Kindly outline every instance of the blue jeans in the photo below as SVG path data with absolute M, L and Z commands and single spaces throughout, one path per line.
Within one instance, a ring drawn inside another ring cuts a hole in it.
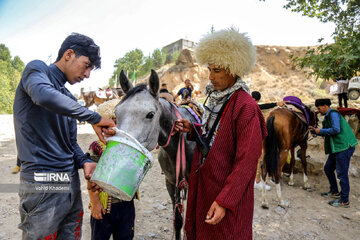
M 349 200 L 350 185 L 349 182 L 348 173 L 350 162 L 351 157 L 354 153 L 355 147 L 351 147 L 344 151 L 338 153 L 334 153 L 330 154 L 324 168 L 325 173 L 329 181 L 330 185 L 330 191 L 333 193 L 337 193 L 339 192 L 335 174 L 335 169 L 338 179 L 339 177 L 341 190 L 340 194 L 342 201 L 348 202 Z
M 44 191 L 37 193 L 28 192 L 20 189 L 19 195 L 20 199 L 19 211 L 20 211 L 21 222 L 18 227 L 22 230 L 22 239 L 25 240 L 51 239 L 64 240 L 76 240 L 81 239 L 81 231 L 83 215 L 83 208 L 81 195 L 79 175 L 77 174 L 72 177 L 70 184 L 70 191 L 62 193 L 51 193 Z M 21 185 L 30 185 L 36 182 L 21 179 Z
M 133 239 L 134 235 L 134 229 L 135 213 L 134 200 L 130 201 L 124 201 L 112 204 L 111 203 L 111 208 L 110 213 L 103 215 L 103 219 L 98 220 L 91 217 L 91 240 L 109 240 L 112 233 L 114 240 L 129 240 Z

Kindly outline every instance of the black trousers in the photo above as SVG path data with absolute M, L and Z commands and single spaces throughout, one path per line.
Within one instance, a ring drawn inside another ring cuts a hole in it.
M 125 201 L 112 204 L 111 207 L 110 213 L 103 215 L 103 219 L 99 220 L 95 219 L 91 216 L 91 240 L 109 240 L 112 234 L 114 240 L 132 240 L 134 237 L 134 231 L 135 211 L 134 200 L 131 201 Z
M 347 93 L 340 93 L 342 94 L 338 94 L 339 107 L 340 105 L 340 107 L 344 106 L 342 104 L 342 98 L 344 101 L 344 105 L 346 109 L 348 106 L 347 102 L 348 98 L 347 97 Z

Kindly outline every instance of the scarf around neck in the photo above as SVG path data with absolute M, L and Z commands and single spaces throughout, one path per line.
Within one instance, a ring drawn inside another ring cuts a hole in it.
M 207 125 L 210 121 L 209 120 L 211 119 L 208 118 L 212 118 L 216 119 L 217 115 L 211 114 L 211 110 L 210 112 L 209 109 L 213 109 L 219 105 L 222 105 L 225 100 L 227 96 L 232 95 L 236 90 L 241 89 L 242 89 L 248 93 L 251 92 L 249 88 L 246 84 L 241 78 L 237 78 L 237 79 L 234 85 L 222 91 L 215 90 L 212 84 L 208 84 L 205 89 L 205 93 L 208 97 L 208 102 L 206 105 L 207 107 L 204 112 L 202 124 L 202 133 L 206 135 L 206 130 L 211 128 L 211 126 L 207 126 Z

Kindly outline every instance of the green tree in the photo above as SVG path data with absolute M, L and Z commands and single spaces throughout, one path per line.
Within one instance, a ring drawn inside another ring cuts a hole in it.
M 136 78 L 141 77 L 149 73 L 151 69 L 157 69 L 164 65 L 166 57 L 166 49 L 155 49 L 152 54 L 146 57 L 143 55 L 142 50 L 136 49 L 125 54 L 123 58 L 117 59 L 114 66 L 115 70 L 112 77 L 109 80 L 109 86 L 113 86 L 117 84 L 117 79 L 121 70 L 123 70 L 128 73 L 128 77 L 133 76 L 134 69 L 135 71 Z
M 12 107 L 15 95 L 16 88 L 20 80 L 22 73 L 24 69 L 24 64 L 17 55 L 12 61 L 9 49 L 3 44 L 0 44 L 0 114 L 8 114 L 12 113 Z
M 11 57 L 9 49 L 4 45 L 6 44 L 0 44 L 0 60 L 7 62 L 10 62 L 11 61 Z
M 124 57 L 117 59 L 114 66 L 115 70 L 112 77 L 111 77 L 109 81 L 109 85 L 112 86 L 116 85 L 117 81 L 117 79 L 122 69 L 126 73 L 128 73 L 128 77 L 133 75 L 134 71 L 138 72 L 142 64 L 143 64 L 144 58 L 143 52 L 139 49 L 135 49 L 128 52 L 124 55 Z
M 25 66 L 24 64 L 18 56 L 15 56 L 13 60 L 11 62 L 13 68 L 20 72 L 22 72 L 23 71 Z
M 163 49 L 162 51 L 158 49 L 155 49 L 152 54 L 153 64 L 154 62 L 154 67 L 157 69 L 164 65 L 166 57 L 166 51 Z
M 334 42 L 333 44 L 322 44 L 323 39 L 319 39 L 319 46 L 316 48 L 310 48 L 304 57 L 291 57 L 296 65 L 302 69 L 309 68 L 312 70 L 306 72 L 310 75 L 327 80 L 341 76 L 349 78 L 355 75 L 360 69 L 360 0 L 287 0 L 287 4 L 283 7 L 289 9 L 293 12 L 297 12 L 301 13 L 305 16 L 319 19 L 322 23 L 331 22 L 335 24 L 334 32 L 332 35 Z
M 155 64 L 154 59 L 150 56 L 146 56 L 148 57 L 145 57 L 144 63 L 140 68 L 140 69 L 138 73 L 138 77 L 144 76 L 145 75 L 151 71 L 151 69 L 154 69 L 155 68 Z
M 179 58 L 180 54 L 180 53 L 181 52 L 177 51 L 173 53 L 172 56 L 172 62 L 177 62 L 175 61 Z

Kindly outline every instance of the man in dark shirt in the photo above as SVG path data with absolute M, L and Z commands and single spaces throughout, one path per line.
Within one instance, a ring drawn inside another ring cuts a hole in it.
M 159 97 L 163 98 L 170 102 L 174 102 L 174 98 L 172 94 L 168 91 L 167 86 L 167 84 L 166 83 L 162 83 L 161 87 L 159 91 Z
M 167 88 L 167 84 L 166 83 L 162 83 L 161 86 L 160 91 L 159 89 L 159 93 L 169 93 L 168 89 Z
M 285 102 L 283 101 L 278 101 L 280 102 L 268 103 L 262 104 L 258 104 L 260 108 L 262 110 L 273 108 L 277 106 L 281 106 L 280 107 L 285 105 Z M 253 91 L 251 94 L 254 99 L 257 103 L 260 101 L 261 97 L 261 96 L 260 92 L 256 91 Z
M 183 99 L 184 97 L 184 93 L 183 95 L 184 90 L 187 90 L 188 91 L 188 95 L 191 99 L 193 88 L 194 90 L 192 83 L 191 85 L 190 79 L 186 79 L 185 82 L 185 87 L 184 87 L 180 89 L 175 97 L 175 101 L 177 98 L 177 97 L 181 95 L 182 97 Z
M 20 209 L 21 222 L 18 227 L 23 231 L 21 239 L 80 239 L 83 211 L 78 170 L 83 167 L 85 177 L 89 179 L 96 166 L 88 156 L 84 154 L 77 142 L 77 125 L 76 120 L 90 122 L 101 141 L 105 142 L 103 132 L 108 135 L 114 134 L 114 130 L 107 130 L 106 128 L 116 126 L 112 120 L 103 118 L 97 113 L 89 110 L 77 103 L 76 99 L 64 86 L 66 82 L 73 84 L 80 82 L 85 78 L 89 78 L 92 68 L 100 68 L 101 62 L 99 48 L 90 37 L 75 33 L 66 38 L 62 44 L 55 63 L 48 66 L 43 62 L 39 60 L 32 61 L 26 66 L 16 92 L 13 109 L 14 115 L 14 122 L 18 157 L 21 162 L 20 181 Z

